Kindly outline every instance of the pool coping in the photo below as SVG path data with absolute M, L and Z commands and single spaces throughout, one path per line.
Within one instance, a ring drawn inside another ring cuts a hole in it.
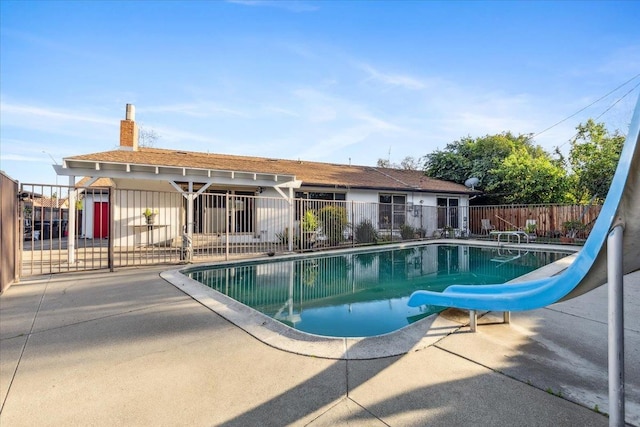
M 183 272 L 212 266 L 233 265 L 251 262 L 290 259 L 302 259 L 314 256 L 369 251 L 373 248 L 383 250 L 435 244 L 449 243 L 506 248 L 568 252 L 575 253 L 508 282 L 515 283 L 555 275 L 567 268 L 575 258 L 581 247 L 532 244 L 509 245 L 471 240 L 445 239 L 387 245 L 383 247 L 374 247 L 370 246 L 299 254 L 283 254 L 273 258 L 268 256 L 198 264 L 193 264 L 162 272 L 159 276 L 204 306 L 227 320 L 262 342 L 277 349 L 297 354 L 321 358 L 344 360 L 363 360 L 397 356 L 426 348 L 468 324 L 468 318 L 451 315 L 451 309 L 427 317 L 390 333 L 369 337 L 330 337 L 311 334 L 294 329 L 188 277 Z

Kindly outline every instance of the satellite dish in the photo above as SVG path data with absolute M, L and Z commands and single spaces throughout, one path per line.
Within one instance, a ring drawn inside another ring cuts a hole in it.
M 479 184 L 479 179 L 475 177 L 471 177 L 465 181 L 464 185 L 471 188 L 472 190 L 476 189 L 475 188 L 473 188 Z

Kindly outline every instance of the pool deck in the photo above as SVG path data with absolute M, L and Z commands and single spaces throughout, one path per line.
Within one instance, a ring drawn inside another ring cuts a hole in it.
M 538 310 L 512 314 L 511 324 L 501 324 L 499 314 L 490 313 L 480 318 L 478 333 L 469 333 L 467 314 L 450 310 L 432 321 L 423 336 L 412 336 L 416 343 L 404 354 L 380 358 L 352 360 L 305 356 L 270 346 L 217 314 L 160 277 L 161 272 L 172 269 L 165 266 L 103 272 L 33 277 L 13 286 L 0 297 L 0 424 L 4 426 L 115 425 L 334 426 L 501 425 L 607 426 L 608 418 L 595 410 L 608 413 L 607 352 L 607 294 L 606 285 L 575 299 Z M 625 314 L 626 422 L 640 427 L 640 271 L 625 276 Z M 348 351 L 355 352 L 372 351 L 356 341 Z

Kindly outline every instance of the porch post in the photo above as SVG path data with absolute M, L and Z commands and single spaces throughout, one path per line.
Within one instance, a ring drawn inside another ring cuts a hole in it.
M 71 265 L 75 263 L 75 249 L 76 227 L 76 199 L 75 176 L 69 176 L 68 210 L 68 225 L 67 248 L 67 262 Z
M 186 231 L 189 238 L 192 242 L 193 237 L 194 225 L 194 201 L 193 186 L 193 182 L 190 181 L 188 184 L 187 205 L 187 229 Z
M 291 252 L 293 251 L 293 243 L 294 231 L 293 229 L 294 223 L 295 201 L 293 195 L 293 188 L 289 186 L 289 226 L 288 247 L 288 251 Z
M 181 259 L 191 263 L 193 256 L 193 247 L 194 217 L 194 199 L 205 190 L 208 185 L 202 188 L 195 195 L 193 192 L 193 182 L 188 182 L 187 191 L 182 188 L 182 186 L 173 181 L 168 181 L 184 198 L 187 202 L 187 207 L 185 221 L 182 232 L 182 248 Z
M 608 367 L 609 389 L 609 426 L 625 426 L 625 401 L 624 378 L 624 329 L 623 306 L 623 225 L 617 225 L 610 232 L 607 239 L 608 302 Z

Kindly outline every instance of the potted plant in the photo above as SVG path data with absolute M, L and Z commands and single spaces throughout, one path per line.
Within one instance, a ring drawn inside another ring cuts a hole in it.
M 563 227 L 566 233 L 564 237 L 560 237 L 562 242 L 570 243 L 574 242 L 578 232 L 583 231 L 586 227 L 581 221 L 575 220 L 571 220 L 563 223 Z
M 318 227 L 319 223 L 317 217 L 313 211 L 314 210 L 307 210 L 304 214 L 301 223 L 303 232 L 315 232 Z
M 149 208 L 147 208 L 143 211 L 142 215 L 145 217 L 147 225 L 151 225 L 155 223 L 155 219 L 158 213 L 158 209 L 153 210 Z
M 537 224 L 533 223 L 528 223 L 525 228 L 525 232 L 527 233 L 529 240 L 533 240 L 537 238 L 537 234 L 536 232 L 537 228 Z
M 444 237 L 447 238 L 454 238 L 455 236 L 455 232 L 453 228 L 449 225 L 448 225 L 444 227 Z
M 313 210 L 306 210 L 301 220 L 302 243 L 306 249 L 312 248 L 315 243 L 315 235 L 319 225 L 319 221 L 316 215 Z

